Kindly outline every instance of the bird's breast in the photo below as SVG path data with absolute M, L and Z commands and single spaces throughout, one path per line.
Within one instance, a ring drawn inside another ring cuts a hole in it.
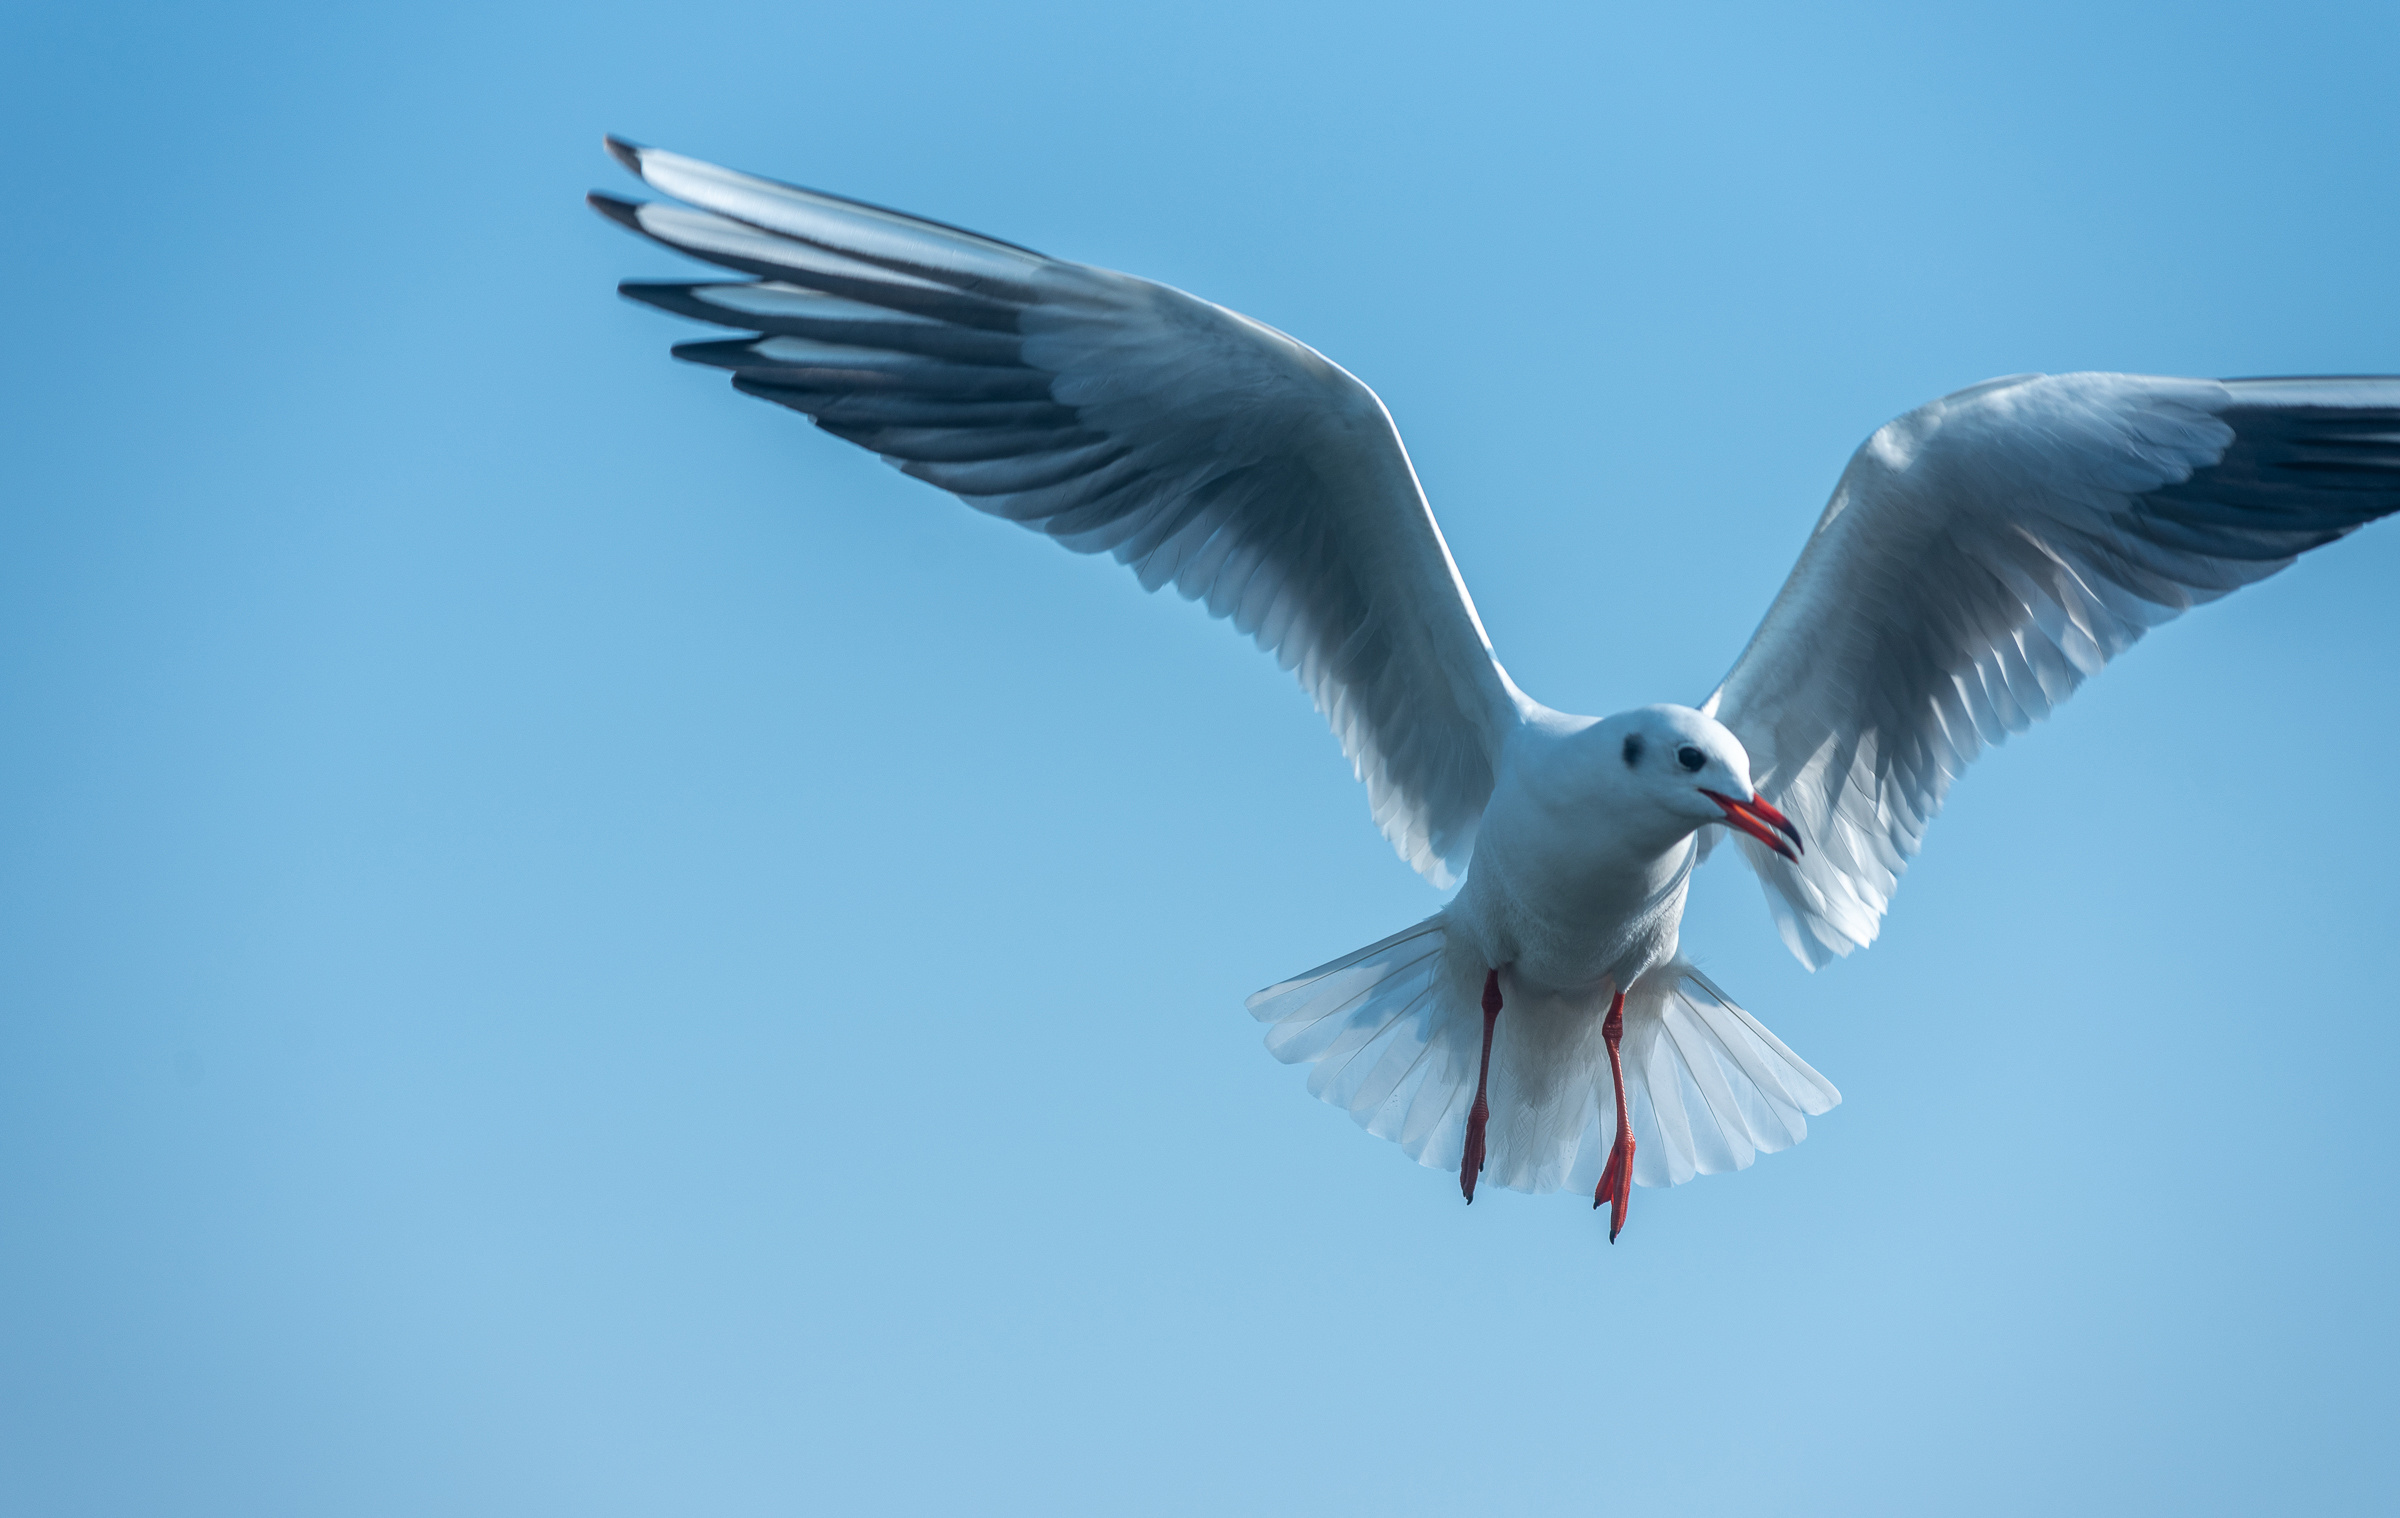
M 1475 942 L 1491 966 L 1509 965 L 1516 980 L 1533 989 L 1566 993 L 1611 985 L 1621 988 L 1675 953 L 1694 852 L 1688 836 L 1659 858 L 1618 860 L 1590 850 L 1575 851 L 1570 840 L 1555 840 L 1551 846 L 1487 849 L 1482 838 L 1467 880 L 1449 911 L 1456 930 Z

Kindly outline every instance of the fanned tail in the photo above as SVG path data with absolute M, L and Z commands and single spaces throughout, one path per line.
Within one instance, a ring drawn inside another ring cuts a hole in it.
M 1269 1027 L 1266 1046 L 1280 1061 L 1313 1065 L 1308 1089 L 1427 1167 L 1456 1171 L 1461 1162 L 1480 1053 L 1481 1019 L 1478 996 L 1486 966 L 1451 962 L 1439 913 L 1413 927 L 1251 996 L 1248 1009 Z M 1806 1137 L 1807 1120 L 1839 1104 L 1840 1092 L 1688 962 L 1677 959 L 1641 977 L 1626 995 L 1622 1051 L 1636 1150 L 1633 1181 L 1652 1188 L 1751 1165 L 1758 1154 L 1789 1148 Z M 1509 987 L 1493 1050 L 1486 1178 L 1498 1184 L 1531 1192 L 1596 1186 L 1613 1140 L 1615 1107 L 1600 1030 L 1607 1003 L 1536 995 Z
M 1419 1163 L 1456 1169 L 1460 1163 L 1480 1048 L 1480 1013 L 1462 1019 L 1456 1008 L 1470 1004 L 1447 985 L 1444 920 L 1439 914 L 1388 938 L 1253 995 L 1246 1002 L 1253 1015 L 1270 1025 L 1267 1049 L 1285 1063 L 1312 1064 L 1309 1091 L 1346 1112 L 1371 1134 L 1396 1141 Z
M 1758 1156 L 1794 1146 L 1807 1136 L 1807 1117 L 1822 1115 L 1841 1101 L 1839 1090 L 1691 964 L 1678 959 L 1642 977 L 1628 995 L 1624 1049 L 1636 1147 L 1635 1183 L 1655 1187 L 1681 1184 L 1694 1176 L 1747 1168 Z M 1587 1140 L 1585 1150 L 1605 1159 L 1606 1136 Z

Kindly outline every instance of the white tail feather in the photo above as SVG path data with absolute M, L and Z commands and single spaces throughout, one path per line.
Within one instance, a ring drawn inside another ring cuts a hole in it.
M 1250 997 L 1247 1006 L 1268 1028 L 1267 1047 L 1283 1062 L 1312 1064 L 1309 1089 L 1379 1137 L 1394 1139 L 1420 1164 L 1454 1171 L 1460 1163 L 1480 1054 L 1482 964 L 1452 963 L 1445 951 L 1445 919 L 1439 916 Z M 1635 1181 L 1644 1186 L 1677 1185 L 1695 1175 L 1747 1168 L 1759 1153 L 1783 1150 L 1806 1137 L 1807 1119 L 1839 1103 L 1839 1091 L 1691 965 L 1679 958 L 1641 977 L 1627 994 L 1621 1051 L 1636 1143 Z M 1489 1085 L 1488 1180 L 1526 1192 L 1595 1187 L 1615 1130 L 1614 1104 L 1600 1027 L 1606 1004 L 1508 989 L 1496 1031 Z

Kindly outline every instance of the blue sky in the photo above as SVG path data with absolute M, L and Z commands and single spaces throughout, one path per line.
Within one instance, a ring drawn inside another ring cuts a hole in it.
M 1812 977 L 1783 954 L 1752 883 L 1722 861 L 1703 874 L 1685 945 L 1847 1095 L 1799 1149 L 1638 1202 L 1619 1246 L 1575 1198 L 1457 1193 L 1322 1105 L 1262 1051 L 1242 995 L 1430 911 L 1293 682 L 1194 609 L 969 511 L 664 355 L 690 329 L 617 301 L 613 281 L 679 267 L 585 212 L 609 130 L 1185 286 L 1319 345 L 1387 398 L 1511 673 L 1550 704 L 1592 712 L 1705 695 L 1768 602 L 1851 447 L 1888 416 L 1989 374 L 2096 367 L 2207 375 L 2400 371 L 2397 18 L 2381 6 L 1778 6 L 448 5 L 405 7 L 16 5 L 0 13 L 0 116 L 13 150 L 0 296 L 0 1509 L 31 1515 L 1031 1513 L 2371 1513 L 2394 1506 L 2394 1117 L 2400 530 L 2379 527 L 2161 633 L 1961 784 L 1874 950 Z

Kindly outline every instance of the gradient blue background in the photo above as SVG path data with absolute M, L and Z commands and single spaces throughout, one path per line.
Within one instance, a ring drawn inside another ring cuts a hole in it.
M 1742 872 L 1705 871 L 1685 942 L 1848 1096 L 1799 1149 L 1672 1192 L 1643 1191 L 1620 1246 L 1573 1196 L 1479 1202 L 1322 1107 L 1262 1051 L 1242 995 L 1428 912 L 1294 683 L 1194 609 L 967 510 L 664 355 L 690 329 L 617 301 L 613 281 L 684 268 L 584 211 L 606 129 L 1171 281 L 1290 330 L 1377 385 L 1399 420 L 1502 656 L 1529 691 L 1583 712 L 1704 695 L 1741 647 L 1855 443 L 1890 415 L 1989 374 L 2093 367 L 2196 374 L 2400 371 L 2400 20 L 2388 5 L 1791 7 L 1133 5 L 9 6 L 0 16 L 8 226 L 0 266 L 0 1510 L 15 1515 L 2374 1513 L 2394 1507 L 2395 1185 L 2400 530 L 2381 526 L 2163 632 L 1960 786 L 1874 950 L 1812 978 L 1786 957 Z

